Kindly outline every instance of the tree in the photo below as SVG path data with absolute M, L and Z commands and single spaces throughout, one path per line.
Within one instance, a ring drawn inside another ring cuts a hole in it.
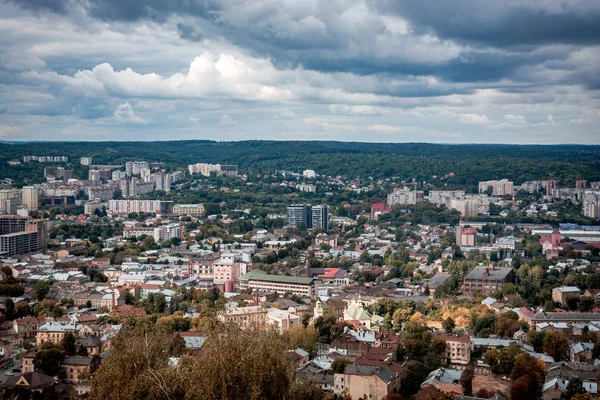
M 573 310 L 573 311 L 578 309 L 578 305 L 580 300 L 580 297 L 578 296 L 570 295 L 566 297 L 565 302 L 569 310 Z
M 536 398 L 537 384 L 531 375 L 524 375 L 513 381 L 510 390 L 510 394 L 511 400 L 528 400 Z
M 556 361 L 560 361 L 565 360 L 568 354 L 569 350 L 569 344 L 567 339 L 562 335 L 554 331 L 549 331 L 545 337 L 543 343 L 543 351 L 547 354 L 553 357 Z
M 41 301 L 45 299 L 48 294 L 50 290 L 50 285 L 48 281 L 46 280 L 38 280 L 34 286 L 35 296 L 38 301 Z
M 186 349 L 185 340 L 178 334 L 176 334 L 173 338 L 170 345 L 170 352 L 171 356 L 175 357 L 179 357 L 184 353 Z
M 35 369 L 39 369 L 43 371 L 47 375 L 53 376 L 57 375 L 60 370 L 60 365 L 63 357 L 61 349 L 57 346 L 50 343 L 45 343 L 40 350 L 36 354 L 34 360 L 34 365 Z
M 303 381 L 296 382 L 291 386 L 289 398 L 291 400 L 322 400 L 324 397 L 324 392 L 320 387 L 313 384 L 309 382 L 303 380 Z
M 75 335 L 71 332 L 69 331 L 65 332 L 65 333 L 61 342 L 61 346 L 64 351 L 69 355 L 75 355 L 76 351 L 77 351 L 76 346 L 76 340 Z
M 455 322 L 453 318 L 452 317 L 448 317 L 443 320 L 442 325 L 443 328 L 446 333 L 451 333 L 455 328 Z
M 11 298 L 7 297 L 4 302 L 4 309 L 5 319 L 8 320 L 13 320 L 16 316 L 15 306 L 13 301 Z
M 570 400 L 578 394 L 583 394 L 587 393 L 584 387 L 581 379 L 576 377 L 570 380 L 567 386 L 565 391 L 561 395 L 561 400 Z
M 337 373 L 340 374 L 344 373 L 345 367 L 347 365 L 348 365 L 352 364 L 352 361 L 342 358 L 337 358 L 332 362 L 330 370 L 330 373 L 333 374 Z
M 589 296 L 585 296 L 580 299 L 579 304 L 579 310 L 582 312 L 587 312 L 591 311 L 595 304 L 595 301 L 593 297 Z

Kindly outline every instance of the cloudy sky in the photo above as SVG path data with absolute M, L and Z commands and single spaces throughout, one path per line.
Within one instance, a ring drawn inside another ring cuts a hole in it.
M 471 143 L 600 143 L 600 0 L 343 0 L 0 0 L 0 140 L 153 140 L 186 139 L 240 140 L 248 139 Z

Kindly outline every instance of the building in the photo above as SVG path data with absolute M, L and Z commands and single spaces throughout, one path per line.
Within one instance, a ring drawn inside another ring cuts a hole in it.
M 92 157 L 81 157 L 80 160 L 80 164 L 86 166 L 92 165 Z
M 267 311 L 267 324 L 273 326 L 277 327 L 281 334 L 289 330 L 301 325 L 302 321 L 301 317 L 295 314 L 288 311 L 282 310 L 275 308 L 269 308 Z
M 140 226 L 124 227 L 123 230 L 123 237 L 127 238 L 131 237 L 152 236 L 157 243 L 165 240 L 169 240 L 173 238 L 183 239 L 183 227 L 178 223 L 171 223 L 173 224 L 164 225 L 157 227 Z
M 600 218 L 600 191 L 590 190 L 585 190 L 583 197 L 582 205 L 583 211 L 584 216 L 592 218 Z
M 582 382 L 585 391 L 594 395 L 598 394 L 597 376 L 600 372 L 600 367 L 591 365 L 567 362 L 557 362 L 551 364 L 546 375 L 543 387 L 543 400 L 557 400 L 562 398 L 561 395 L 565 392 L 569 382 L 575 378 L 579 378 Z
M 24 186 L 22 192 L 22 200 L 23 204 L 27 206 L 30 211 L 34 211 L 38 210 L 39 204 L 39 192 L 37 188 L 32 186 Z
M 556 288 L 552 289 L 552 300 L 557 303 L 559 303 L 564 306 L 568 297 L 574 296 L 578 298 L 582 295 L 580 289 L 574 286 L 563 286 Z
M 494 293 L 500 291 L 504 283 L 514 282 L 514 273 L 512 268 L 499 268 L 491 264 L 488 266 L 480 266 L 476 267 L 466 275 L 463 281 L 462 290 L 463 294 L 471 294 L 477 291 L 485 293 Z
M 499 196 L 512 195 L 513 193 L 513 182 L 509 181 L 506 178 L 501 180 L 497 180 L 485 181 L 479 182 L 479 193 L 483 194 L 487 193 L 491 188 L 491 194 L 495 196 Z
M 261 306 L 250 306 L 246 307 L 240 307 L 228 308 L 217 316 L 219 320 L 224 323 L 233 323 L 237 325 L 242 329 L 247 329 L 255 326 L 262 327 L 266 326 L 267 318 L 267 311 Z
M 461 190 L 455 190 L 453 191 L 430 191 L 428 196 L 429 202 L 438 206 L 444 205 L 448 208 L 451 208 L 451 200 L 461 200 L 465 199 L 465 192 Z
M 86 356 L 68 356 L 63 359 L 61 363 L 61 368 L 65 371 L 66 383 L 80 383 L 80 377 L 84 372 L 87 376 L 87 380 L 96 370 L 100 365 L 100 358 L 97 356 L 90 357 Z
M 188 170 L 190 175 L 199 174 L 205 176 L 209 176 L 214 173 L 216 175 L 238 176 L 238 166 L 229 164 L 217 164 L 199 163 L 196 164 L 188 165 Z
M 406 187 L 402 188 L 395 188 L 392 193 L 387 196 L 387 203 L 389 206 L 398 205 L 414 205 L 422 202 L 424 198 L 424 194 L 423 191 L 411 191 L 409 188 Z
M 302 191 L 303 192 L 316 193 L 316 186 L 317 185 L 304 183 L 297 186 L 298 190 Z
M 316 176 L 316 172 L 313 170 L 307 169 L 303 171 L 303 176 L 306 178 L 315 178 Z
M 328 221 L 329 217 L 328 212 L 328 206 L 322 205 L 312 206 L 308 204 L 295 204 L 287 207 L 287 226 L 296 226 L 316 229 L 320 229 L 326 231 L 328 228 Z
M 556 180 L 548 180 L 546 183 L 546 195 L 552 195 L 552 191 L 558 187 L 558 184 Z
M 324 231 L 328 231 L 328 206 L 324 205 L 318 205 L 311 208 L 311 222 L 309 227 L 315 229 L 320 229 Z
M 41 346 L 43 343 L 47 343 L 60 344 L 66 332 L 71 332 L 76 334 L 81 326 L 78 325 L 71 322 L 67 323 L 54 321 L 49 321 L 44 324 L 38 327 L 36 335 L 36 342 L 37 346 Z
M 468 197 L 464 199 L 452 199 L 450 202 L 450 208 L 455 209 L 460 212 L 462 217 L 476 217 L 479 212 L 479 199 L 476 197 Z
M 535 326 L 542 323 L 555 323 L 578 324 L 588 324 L 593 322 L 596 324 L 600 323 L 600 313 L 588 312 L 545 312 L 541 311 L 536 313 L 530 320 L 530 325 Z
M 48 179 L 49 178 L 53 178 L 56 180 L 60 180 L 67 181 L 73 178 L 74 174 L 74 170 L 66 170 L 62 167 L 45 167 L 44 170 L 44 177 Z
M 279 294 L 284 294 L 288 292 L 301 296 L 313 297 L 314 288 L 314 278 L 297 277 L 278 275 L 269 275 L 265 272 L 257 269 L 249 272 L 240 277 L 240 290 L 250 289 L 262 291 L 275 292 Z
M 7 256 L 11 256 L 19 254 L 25 254 L 41 250 L 46 248 L 47 238 L 47 231 L 46 220 L 42 219 L 31 219 L 30 217 L 18 216 L 0 216 L 0 254 Z
M 155 180 L 155 189 L 158 190 L 164 191 L 167 193 L 171 192 L 170 191 L 170 176 L 164 172 L 160 172 L 162 173 L 159 173 L 154 176 Z
M 197 216 L 204 215 L 205 211 L 205 207 L 201 204 L 177 204 L 173 206 L 173 214 L 179 216 L 184 215 Z
M 477 242 L 477 228 L 464 228 L 461 226 L 456 226 L 456 244 L 460 247 L 474 247 Z
M 131 162 L 126 162 L 125 166 L 125 170 L 126 174 L 130 176 L 133 175 L 139 175 L 142 169 L 148 169 L 149 167 L 149 163 L 145 161 L 133 161 Z
M 18 336 L 20 340 L 29 339 L 27 340 L 35 339 L 37 334 L 38 320 L 33 317 L 26 317 L 13 320 L 12 325 L 13 329 Z
M 241 253 L 225 253 L 220 256 L 218 260 L 214 261 L 213 266 L 213 279 L 215 283 L 224 283 L 228 281 L 239 281 L 240 277 L 248 272 L 250 260 L 248 255 Z
M 460 335 L 443 333 L 435 333 L 433 336 L 446 342 L 446 361 L 451 364 L 456 364 L 467 365 L 470 361 L 470 339 L 469 335 L 465 333 Z
M 352 399 L 373 399 L 380 400 L 390 395 L 398 392 L 400 384 L 399 374 L 387 366 L 374 366 L 351 364 L 346 366 L 343 373 L 334 375 L 334 393 L 337 395 L 343 395 L 346 390 Z
M 305 204 L 295 204 L 287 207 L 287 225 L 290 226 L 309 227 L 309 218 L 310 216 L 309 205 Z
M 173 207 L 173 201 L 145 200 L 109 200 L 109 212 L 114 215 L 115 214 L 145 213 L 168 214 L 172 213 Z

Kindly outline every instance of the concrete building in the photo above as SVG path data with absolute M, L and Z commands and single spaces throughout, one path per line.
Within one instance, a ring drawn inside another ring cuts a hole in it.
M 479 291 L 485 293 L 494 293 L 499 291 L 505 283 L 512 282 L 514 281 L 514 273 L 512 268 L 498 268 L 491 264 L 488 266 L 480 266 L 476 267 L 466 275 L 463 281 L 462 290 L 463 294 L 471 294 L 474 292 Z
M 71 322 L 59 322 L 51 320 L 38 327 L 36 335 L 36 342 L 37 346 L 41 346 L 44 343 L 60 344 L 66 332 L 72 332 L 76 335 L 81 326 L 75 323 Z
M 310 227 L 314 229 L 320 229 L 324 231 L 328 231 L 328 206 L 324 205 L 318 205 L 316 206 L 312 206 L 311 211 L 311 220 Z
M 387 203 L 389 206 L 398 205 L 414 205 L 420 203 L 424 200 L 424 195 L 423 191 L 410 190 L 409 188 L 406 187 L 402 188 L 397 188 L 391 193 L 387 197 Z
M 486 194 L 491 187 L 492 190 L 491 195 L 498 196 L 513 195 L 513 182 L 506 179 L 501 180 L 497 180 L 485 181 L 479 182 L 479 193 Z
M 81 157 L 80 160 L 80 164 L 86 166 L 92 165 L 92 157 Z
M 0 254 L 7 256 L 11 256 L 19 254 L 25 254 L 41 250 L 46 248 L 47 238 L 47 221 L 43 219 L 32 219 L 28 217 L 16 216 L 0 216 Z
M 477 242 L 477 229 L 473 228 L 464 228 L 461 226 L 456 226 L 456 244 L 461 247 L 474 247 Z
M 479 199 L 476 197 L 468 197 L 464 199 L 452 199 L 450 202 L 450 208 L 455 209 L 460 212 L 462 217 L 474 217 L 478 215 L 479 211 Z
M 22 192 L 22 198 L 23 204 L 27 206 L 30 211 L 34 211 L 38 210 L 39 204 L 39 192 L 38 188 L 31 186 L 24 186 Z
M 149 163 L 145 161 L 134 161 L 130 162 L 126 162 L 125 166 L 125 170 L 126 174 L 130 176 L 133 175 L 139 175 L 141 171 L 141 169 L 148 169 L 149 167 Z
M 296 204 L 287 207 L 287 226 L 302 226 L 308 228 L 321 229 L 325 231 L 328 229 L 328 222 L 329 218 L 328 211 L 328 206 L 322 205 L 312 206 L 308 204 Z
M 205 211 L 205 207 L 201 204 L 177 204 L 173 206 L 173 214 L 179 216 L 184 215 L 197 216 L 204 215 Z
M 206 176 L 210 176 L 211 174 L 233 176 L 238 176 L 238 166 L 230 164 L 219 164 L 199 163 L 196 164 L 188 165 L 188 170 L 190 175 L 199 174 Z
M 448 208 L 452 208 L 451 205 L 452 200 L 461 200 L 465 199 L 465 192 L 461 190 L 455 190 L 451 191 L 430 191 L 428 196 L 429 202 L 438 206 L 444 205 Z
M 316 172 L 313 170 L 307 169 L 303 171 L 303 176 L 306 178 L 315 178 L 316 176 Z
M 281 334 L 289 330 L 300 326 L 302 321 L 301 317 L 291 312 L 275 308 L 269 308 L 267 311 L 267 324 L 273 326 L 277 327 Z
M 109 212 L 114 215 L 115 214 L 144 213 L 168 214 L 172 213 L 173 207 L 173 201 L 145 200 L 109 200 Z
M 470 338 L 468 334 L 456 335 L 458 334 L 436 333 L 435 332 L 434 337 L 444 340 L 446 343 L 446 361 L 451 364 L 467 365 L 470 361 Z
M 265 272 L 257 269 L 249 272 L 240 277 L 240 290 L 250 289 L 254 290 L 275 292 L 279 294 L 284 294 L 288 292 L 301 296 L 313 297 L 314 288 L 314 278 L 295 277 L 279 275 L 269 275 Z

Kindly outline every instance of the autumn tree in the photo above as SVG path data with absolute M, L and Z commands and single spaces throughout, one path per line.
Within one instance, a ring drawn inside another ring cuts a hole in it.
M 567 339 L 561 334 L 554 331 L 549 331 L 545 337 L 543 343 L 543 351 L 555 359 L 555 361 L 560 361 L 565 360 L 568 354 L 569 350 L 569 344 Z
M 454 319 L 450 317 L 448 317 L 443 320 L 442 325 L 443 328 L 446 333 L 451 333 L 454 329 L 456 325 Z

